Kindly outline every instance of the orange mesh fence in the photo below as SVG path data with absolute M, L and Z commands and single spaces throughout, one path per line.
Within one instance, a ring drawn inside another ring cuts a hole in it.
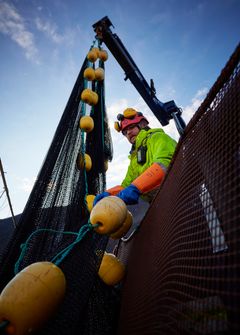
M 180 141 L 166 179 L 150 208 L 135 239 L 129 260 L 128 273 L 124 284 L 119 329 L 119 334 L 231 334 L 239 334 L 240 328 L 240 191 L 240 110 L 240 47 L 238 46 L 223 71 L 189 124 L 183 137 Z

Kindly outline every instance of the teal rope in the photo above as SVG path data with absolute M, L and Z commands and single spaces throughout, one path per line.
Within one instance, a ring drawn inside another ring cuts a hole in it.
M 87 208 L 87 204 L 86 197 L 88 193 L 87 175 L 86 170 L 85 151 L 86 153 L 85 140 L 84 132 L 81 132 L 81 145 L 80 149 L 82 156 L 84 159 L 84 169 L 83 169 L 85 184 L 85 191 L 84 202 L 85 208 Z M 82 105 L 82 109 L 81 111 L 82 115 L 86 115 L 86 107 L 84 102 Z M 84 88 L 87 88 L 88 86 L 88 79 L 87 81 L 84 77 Z M 98 41 L 95 39 L 92 44 L 90 48 L 90 50 L 93 48 Z M 89 61 L 88 60 L 87 67 L 93 67 L 94 65 Z M 92 107 L 91 110 L 91 114 L 95 113 L 94 112 L 94 107 Z
M 88 194 L 88 186 L 87 181 L 86 166 L 85 155 L 86 149 L 84 139 L 85 141 L 84 136 L 84 132 L 81 132 L 81 149 L 80 147 L 81 152 L 84 162 L 84 169 L 83 169 L 85 184 L 85 199 L 86 197 L 86 194 Z M 84 200 L 86 205 L 86 199 L 85 200 L 84 198 Z
M 84 89 L 88 88 L 88 82 L 86 78 L 84 78 Z M 84 104 L 85 106 L 85 103 Z M 85 114 L 84 113 L 84 115 L 85 115 Z
M 85 208 L 87 205 L 86 200 L 86 196 L 88 193 L 87 177 L 86 170 L 85 165 L 86 167 L 85 154 L 86 149 L 85 146 L 85 135 L 83 131 L 81 133 L 81 142 L 80 151 L 82 156 L 84 160 L 84 169 L 83 169 L 85 184 L 85 195 L 84 200 Z M 84 102 L 82 105 L 82 111 L 81 109 L 82 115 L 84 115 L 86 114 L 86 107 Z
M 87 207 L 86 196 L 88 193 L 87 177 L 86 170 L 85 165 L 86 167 L 85 154 L 86 149 L 85 146 L 85 135 L 83 131 L 81 133 L 81 144 L 80 149 L 82 156 L 84 160 L 84 169 L 83 169 L 85 184 L 85 190 L 84 203 L 85 207 Z M 82 115 L 86 115 L 86 108 L 85 103 L 82 103 L 81 110 Z M 88 86 L 86 85 L 87 81 L 88 80 L 84 79 L 84 87 Z
M 104 148 L 104 142 L 105 144 L 104 139 L 104 117 L 103 113 L 104 107 L 103 98 L 103 94 L 101 94 L 101 109 L 102 119 L 101 117 L 102 121 L 101 119 L 102 123 L 102 144 Z
M 76 236 L 76 240 L 67 247 L 58 253 L 51 261 L 57 265 L 59 265 L 63 259 L 67 256 L 76 244 L 81 241 L 86 234 L 88 232 L 93 229 L 99 225 L 92 225 L 88 220 L 88 223 L 82 227 L 81 228 L 78 233 L 74 232 L 70 232 L 68 231 L 64 232 L 51 229 L 39 229 L 33 232 L 28 238 L 25 243 L 20 246 L 21 250 L 20 256 L 15 264 L 14 271 L 15 276 L 19 271 L 19 267 L 26 253 L 27 248 L 30 240 L 31 240 L 34 235 L 42 232 L 59 233 L 66 235 L 74 235 Z
M 80 242 L 88 232 L 95 228 L 95 227 L 99 225 L 93 225 L 88 222 L 88 224 L 84 225 L 79 231 L 76 240 L 67 247 L 58 253 L 51 261 L 53 263 L 57 265 L 59 265 L 62 261 L 70 252 L 76 244 Z
M 87 208 L 87 204 L 86 197 L 88 193 L 88 190 L 87 177 L 86 169 L 84 168 L 84 172 L 85 186 L 85 190 L 84 203 L 86 208 Z M 84 166 L 85 168 L 85 157 L 84 159 Z
M 97 41 L 97 39 L 95 39 L 92 43 L 91 48 L 90 46 L 90 50 L 94 47 Z

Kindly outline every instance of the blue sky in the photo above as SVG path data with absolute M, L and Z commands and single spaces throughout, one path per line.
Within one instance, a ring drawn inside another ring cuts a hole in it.
M 0 0 L 0 48 L 1 52 L 0 73 L 0 153 L 15 214 L 21 213 L 29 196 L 33 184 L 40 169 L 84 59 L 94 39 L 92 25 L 107 14 L 114 26 L 113 31 L 118 35 L 148 82 L 153 77 L 158 97 L 162 102 L 175 99 L 176 104 L 183 109 L 183 118 L 188 122 L 219 75 L 222 69 L 239 42 L 240 30 L 239 20 L 240 16 L 240 0 L 149 0 L 145 1 L 113 0 L 84 1 L 70 0 L 18 0 L 6 1 Z M 127 164 L 127 154 L 130 148 L 126 140 L 113 130 L 112 125 L 116 115 L 128 107 L 134 107 L 146 114 L 152 127 L 160 126 L 130 82 L 124 80 L 124 73 L 110 53 L 106 65 L 106 103 L 111 125 L 114 148 L 114 158 L 108 169 L 107 182 L 109 187 L 120 183 L 124 176 Z M 3 190 L 3 185 L 0 179 L 0 218 L 8 217 L 10 213 Z M 172 121 L 164 130 L 178 140 L 178 135 L 174 125 Z

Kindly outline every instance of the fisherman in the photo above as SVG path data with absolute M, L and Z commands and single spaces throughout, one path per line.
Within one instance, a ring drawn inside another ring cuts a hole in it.
M 122 199 L 127 205 L 137 204 L 140 196 L 146 201 L 151 202 L 154 192 L 160 185 L 165 175 L 166 170 L 172 158 L 176 145 L 176 141 L 169 136 L 160 128 L 152 129 L 148 126 L 149 123 L 145 116 L 141 113 L 132 108 L 128 108 L 124 110 L 123 114 L 118 114 L 117 119 L 121 122 L 115 122 L 115 129 L 123 134 L 132 145 L 129 157 L 130 163 L 125 177 L 121 184 L 110 189 L 96 196 L 94 203 L 94 205 L 101 199 L 110 195 L 115 195 Z
M 94 200 L 94 205 L 100 200 L 108 196 L 113 195 L 119 197 L 125 202 L 133 216 L 133 224 L 132 231 L 127 233 L 129 237 L 138 228 L 151 202 L 164 178 L 167 169 L 174 153 L 176 145 L 176 141 L 169 136 L 160 128 L 151 129 L 148 125 L 149 123 L 145 116 L 141 113 L 132 108 L 126 108 L 122 114 L 118 114 L 117 120 L 114 125 L 115 129 L 123 134 L 132 146 L 129 157 L 130 161 L 126 175 L 121 184 L 111 188 L 96 196 Z

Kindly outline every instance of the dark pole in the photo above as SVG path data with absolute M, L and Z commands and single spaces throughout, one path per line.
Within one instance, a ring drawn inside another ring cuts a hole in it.
M 1 158 L 0 160 L 0 170 L 4 186 L 4 187 L 8 201 L 8 202 L 10 209 L 12 217 L 13 224 L 16 229 L 16 223 L 14 215 L 12 206 L 10 198 L 8 189 L 4 173 Z

